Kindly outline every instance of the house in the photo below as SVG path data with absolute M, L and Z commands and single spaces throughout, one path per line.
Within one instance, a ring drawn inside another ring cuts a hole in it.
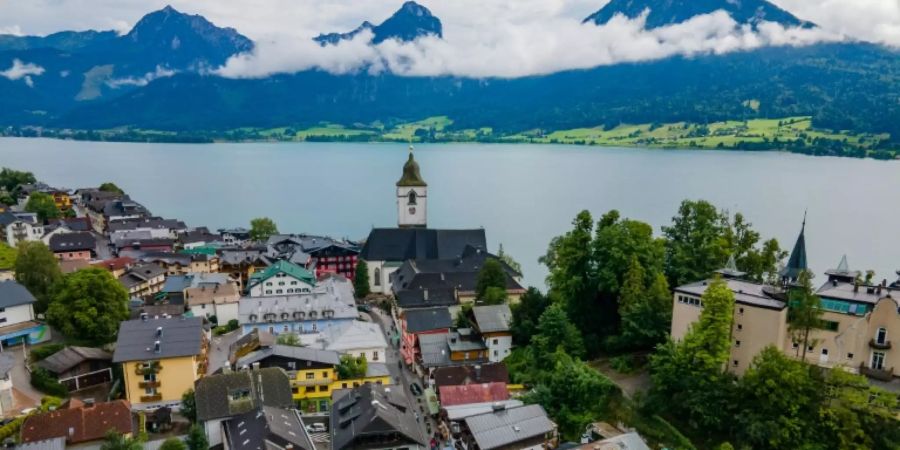
M 217 252 L 220 258 L 220 272 L 229 274 L 234 279 L 238 281 L 243 292 L 251 274 L 259 270 L 263 270 L 270 265 L 269 261 L 263 257 L 264 249 L 256 248 L 245 248 L 236 249 L 226 248 Z
M 332 351 L 357 357 L 364 356 L 368 362 L 385 362 L 388 345 L 380 326 L 371 322 L 355 321 L 349 321 L 338 326 L 330 327 L 315 335 L 301 335 L 301 342 L 309 347 Z
M 26 241 L 40 241 L 44 233 L 44 226 L 37 218 L 36 213 L 14 212 L 7 211 L 0 213 L 0 231 L 7 244 L 11 247 L 15 247 L 19 242 Z
M 316 286 L 311 292 L 307 293 L 257 297 L 242 297 L 239 306 L 239 320 L 245 334 L 256 328 L 277 335 L 283 333 L 305 334 L 310 333 L 315 334 L 327 328 L 355 320 L 358 316 L 351 283 L 344 278 L 329 278 Z
M 291 408 L 294 404 L 290 389 L 290 379 L 282 369 L 273 367 L 256 370 L 225 373 L 206 376 L 198 380 L 195 385 L 195 396 L 197 419 L 203 426 L 211 447 L 222 444 L 225 439 L 225 423 L 231 419 L 239 417 L 247 413 L 256 413 L 264 407 Z
M 467 365 L 440 367 L 434 370 L 432 374 L 433 383 L 436 387 L 464 385 L 475 383 L 489 383 L 496 382 L 506 384 L 509 382 L 509 373 L 506 365 L 502 363 L 485 363 L 487 364 Z
M 398 269 L 390 275 L 391 291 L 395 297 L 399 297 L 399 293 L 405 291 L 428 291 L 453 290 L 457 300 L 462 303 L 474 303 L 476 299 L 476 287 L 479 274 L 486 261 L 491 258 L 500 262 L 506 273 L 506 285 L 507 295 L 511 303 L 517 303 L 519 299 L 525 290 L 518 282 L 522 275 L 494 255 L 490 254 L 481 248 L 467 245 L 458 257 L 447 259 L 434 259 L 408 260 L 402 263 Z
M 149 253 L 172 253 L 175 241 L 170 238 L 130 238 L 128 239 L 122 239 L 114 243 L 117 256 L 126 256 L 134 258 L 138 258 Z
M 300 417 L 298 411 L 287 408 L 276 408 L 265 406 L 258 411 L 248 412 L 231 420 L 226 423 L 225 448 L 232 450 L 256 450 L 261 448 L 274 449 L 313 450 L 317 448 L 313 442 Z
M 189 317 L 176 318 L 145 318 L 127 321 L 120 324 L 113 362 L 122 364 L 126 397 L 135 409 L 151 409 L 164 406 L 179 409 L 182 393 L 194 387 L 194 382 L 206 373 L 207 365 L 208 333 L 203 326 L 203 318 Z
M 195 316 L 202 316 L 208 318 L 215 316 L 218 324 L 225 324 L 232 320 L 239 320 L 239 303 L 241 296 L 236 283 L 228 282 L 223 284 L 201 285 L 194 287 L 190 287 L 184 290 L 184 303 L 188 311 Z
M 48 440 L 56 438 L 65 438 L 66 446 L 89 443 L 99 443 L 110 430 L 125 436 L 131 436 L 133 432 L 131 410 L 129 402 L 122 400 L 100 403 L 70 399 L 59 408 L 53 411 L 29 415 L 22 424 L 20 439 L 22 443 L 30 443 Z
M 652 450 L 637 432 L 624 433 L 619 435 L 573 447 L 573 450 Z
M 500 382 L 483 383 L 459 385 L 448 385 L 440 386 L 438 390 L 440 397 L 441 406 L 452 406 L 468 404 L 490 403 L 506 401 L 510 398 L 506 383 Z
M 313 272 L 317 278 L 327 274 L 339 274 L 349 279 L 353 279 L 360 249 L 357 244 L 346 240 L 339 240 L 324 236 L 317 236 L 304 234 L 273 235 L 266 241 L 266 256 L 276 260 L 287 260 L 305 267 Z
M 119 282 L 128 290 L 130 298 L 145 298 L 157 293 L 161 290 L 166 278 L 166 270 L 158 265 L 149 263 L 140 263 L 134 265 L 118 278 Z
M 378 385 L 369 384 L 352 389 L 336 391 L 333 395 L 334 406 L 331 412 L 331 449 L 336 450 L 370 450 L 403 448 L 410 449 L 424 449 L 428 447 L 428 439 L 422 433 L 418 418 L 400 389 Z
M 510 308 L 506 303 L 501 305 L 494 305 L 476 306 L 472 308 L 472 314 L 474 318 L 474 327 L 481 336 L 484 343 L 487 347 L 488 353 L 488 359 L 492 362 L 500 362 L 510 354 L 512 346 L 512 337 L 511 328 L 512 314 Z
M 52 373 L 69 391 L 76 391 L 107 382 L 112 381 L 112 354 L 99 348 L 73 346 L 69 346 L 34 364 Z
M 165 269 L 168 275 L 176 275 L 192 273 L 217 273 L 219 270 L 219 259 L 217 255 L 162 252 L 146 252 L 136 258 L 141 261 L 156 264 Z
M 50 339 L 50 330 L 48 326 L 35 321 L 33 306 L 36 301 L 34 297 L 24 286 L 13 280 L 0 281 L 0 348 L 5 348 L 9 346 L 25 342 L 29 344 L 36 344 Z
M 230 228 L 218 229 L 219 237 L 222 242 L 226 245 L 240 247 L 249 242 L 250 238 L 250 230 L 238 227 L 240 228 Z
M 9 352 L 0 352 L 0 416 L 4 417 L 11 413 L 15 407 L 15 402 L 13 392 L 13 387 L 12 372 L 17 364 L 16 358 Z
M 92 234 L 88 232 L 71 232 L 53 235 L 49 240 L 49 248 L 59 260 L 63 261 L 80 260 L 89 261 L 97 255 L 96 240 Z
M 146 231 L 151 232 L 152 237 L 166 237 L 174 240 L 179 234 L 188 229 L 184 222 L 174 219 L 166 219 L 159 217 L 140 217 L 129 219 L 121 219 L 110 222 L 107 227 L 111 238 L 120 233 L 132 231 Z
M 75 232 L 86 232 L 93 231 L 88 218 L 84 217 L 74 217 L 72 218 L 63 218 L 50 220 L 44 228 L 45 233 L 41 239 L 46 245 L 50 246 L 50 242 L 52 237 L 57 235 Z
M 449 332 L 447 336 L 450 353 L 450 360 L 456 362 L 486 362 L 488 358 L 487 347 L 479 335 L 469 328 L 459 328 Z
M 449 308 L 451 315 L 455 315 L 461 310 L 457 289 L 445 283 L 440 279 L 440 275 L 429 275 L 428 278 L 435 278 L 435 283 L 424 286 L 420 289 L 406 289 L 398 291 L 395 295 L 395 303 L 397 307 L 397 313 L 402 315 L 405 310 L 442 307 Z
M 556 441 L 556 426 L 548 417 L 542 406 L 534 404 L 508 408 L 500 407 L 493 411 L 467 417 L 461 422 L 461 429 L 459 433 L 459 439 L 465 443 L 465 448 L 473 450 L 481 450 L 539 448 L 554 448 Z
M 250 275 L 247 286 L 247 292 L 250 297 L 257 297 L 274 296 L 288 294 L 295 294 L 310 293 L 316 285 L 316 279 L 314 275 L 304 268 L 295 264 L 285 261 L 278 261 L 265 269 Z
M 400 352 L 404 362 L 408 365 L 412 364 L 416 360 L 419 353 L 417 342 L 420 336 L 428 334 L 447 334 L 453 324 L 453 320 L 448 309 L 444 308 L 434 308 L 410 310 L 405 312 L 400 318 Z
M 118 257 L 100 261 L 92 264 L 93 267 L 101 268 L 109 271 L 114 277 L 118 278 L 125 274 L 137 260 L 129 257 Z
M 419 351 L 416 369 L 419 374 L 428 378 L 432 378 L 435 370 L 439 368 L 455 365 L 464 364 L 455 362 L 450 360 L 450 354 L 448 333 L 440 333 L 436 334 L 422 334 L 417 337 Z

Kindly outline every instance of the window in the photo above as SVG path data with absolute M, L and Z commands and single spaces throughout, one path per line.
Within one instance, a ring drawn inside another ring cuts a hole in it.
M 493 345 L 497 345 L 499 344 L 499 340 L 497 339 L 493 339 Z
M 314 379 L 315 375 L 314 373 L 306 373 L 306 379 L 308 380 L 310 380 Z
M 328 378 L 328 373 L 327 371 L 323 371 L 322 374 L 322 378 Z
M 821 352 L 821 353 L 823 356 L 827 356 L 828 354 L 828 350 L 827 348 L 823 348 Z
M 796 342 L 792 342 L 792 349 L 797 349 L 799 346 L 800 345 Z
M 743 315 L 744 311 L 744 309 L 745 308 L 741 307 L 739 309 L 739 314 Z
M 277 289 L 276 292 L 276 294 L 282 294 L 283 292 L 283 290 L 281 289 Z
M 416 205 L 417 203 L 417 199 L 416 192 L 414 191 L 410 191 L 408 195 L 408 205 Z
M 328 386 L 326 385 L 321 385 L 318 390 L 320 391 L 318 392 L 327 392 L 328 388 Z
M 295 280 L 293 281 L 292 282 L 291 280 L 290 285 L 294 286 L 292 285 L 297 285 L 297 281 Z
M 822 320 L 821 321 L 821 327 L 822 329 L 835 332 L 838 331 L 839 323 L 834 321 Z
M 886 342 L 887 331 L 885 327 L 881 327 L 877 329 L 875 340 L 876 344 L 884 345 Z
M 315 386 L 307 386 L 305 390 L 305 392 L 310 393 L 314 393 L 315 391 Z
M 373 361 L 378 361 L 379 359 L 379 355 L 378 351 L 373 351 Z
M 740 331 L 742 330 L 742 324 L 737 324 L 737 330 Z
M 741 346 L 741 342 L 740 340 L 736 340 L 735 343 L 735 347 L 739 347 L 738 348 Z
M 847 359 L 848 359 L 852 360 L 854 356 L 854 354 L 852 353 L 848 353 L 847 355 Z
M 270 287 L 274 284 L 270 281 L 268 282 L 267 283 L 266 281 L 265 286 Z
M 807 351 L 811 351 L 815 348 L 814 347 L 813 345 L 808 345 L 807 350 Z
M 278 283 L 278 286 L 284 286 L 285 284 L 286 283 L 282 281 Z
M 148 396 L 156 395 L 156 388 L 150 387 L 146 388 L 145 389 L 145 394 Z
M 884 366 L 885 354 L 884 352 L 873 352 L 870 367 L 877 370 L 883 370 Z
M 734 367 L 738 367 L 739 363 L 739 361 L 737 360 L 733 360 L 733 365 Z
M 348 388 L 348 384 L 346 383 L 342 383 L 342 388 L 344 389 Z
M 269 295 L 272 294 L 272 290 L 267 290 L 266 289 L 265 294 Z
M 380 268 L 376 267 L 374 271 L 374 286 L 381 286 L 381 272 Z
M 296 362 L 294 361 L 291 361 L 287 362 L 287 365 L 290 370 L 294 370 L 296 367 Z
M 493 353 L 494 356 L 498 356 L 498 351 L 496 350 L 494 350 Z
M 288 325 L 284 325 L 283 328 L 283 332 L 287 333 L 289 331 L 289 327 Z

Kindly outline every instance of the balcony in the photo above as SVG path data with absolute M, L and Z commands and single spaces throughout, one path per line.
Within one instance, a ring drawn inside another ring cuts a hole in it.
M 330 385 L 334 380 L 330 378 L 317 378 L 310 380 L 292 380 L 291 385 L 294 386 L 313 386 L 326 385 Z
M 160 394 L 156 394 L 154 395 L 141 396 L 140 398 L 140 402 L 142 403 L 157 402 L 162 400 L 162 395 Z
M 889 368 L 882 369 L 878 369 L 867 367 L 863 364 L 860 367 L 860 373 L 871 378 L 882 381 L 888 382 L 892 381 L 893 377 L 893 367 Z
M 888 350 L 892 348 L 891 340 L 885 340 L 882 342 L 877 342 L 874 338 L 870 340 L 869 345 L 872 348 L 878 350 Z
M 162 384 L 158 381 L 144 381 L 138 383 L 139 388 L 145 389 L 148 388 L 159 388 Z
M 162 368 L 159 362 L 154 362 L 149 364 L 139 364 L 135 366 L 135 375 L 146 375 L 158 373 Z

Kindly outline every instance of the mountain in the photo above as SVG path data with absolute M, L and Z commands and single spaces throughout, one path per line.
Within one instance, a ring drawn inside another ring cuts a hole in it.
M 790 13 L 765 0 L 611 0 L 607 5 L 586 18 L 583 22 L 592 22 L 599 25 L 607 24 L 617 13 L 633 19 L 641 15 L 645 10 L 649 10 L 645 27 L 650 29 L 684 22 L 698 15 L 709 14 L 719 10 L 725 11 L 739 24 L 757 25 L 761 21 L 776 22 L 785 26 L 813 26 L 813 24 L 799 19 Z
M 88 30 L 86 31 L 64 31 L 51 34 L 44 37 L 36 36 L 26 36 L 0 35 L 0 51 L 15 50 L 26 50 L 40 48 L 51 48 L 64 51 L 74 51 L 100 43 L 114 40 L 117 36 L 116 31 L 102 31 Z
M 322 46 L 336 44 L 343 40 L 351 39 L 364 30 L 371 30 L 374 36 L 372 40 L 372 44 L 378 44 L 389 39 L 396 39 L 403 42 L 411 41 L 420 37 L 432 35 L 442 38 L 442 25 L 439 19 L 431 14 L 429 9 L 413 1 L 407 1 L 402 7 L 386 20 L 378 25 L 374 25 L 367 21 L 352 31 L 345 33 L 331 33 L 318 35 L 314 40 Z

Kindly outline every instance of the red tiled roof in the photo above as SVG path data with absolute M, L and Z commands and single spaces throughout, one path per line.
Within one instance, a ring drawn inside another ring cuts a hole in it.
M 94 267 L 102 268 L 108 270 L 117 270 L 127 268 L 135 263 L 135 259 L 128 257 L 118 257 L 114 258 L 105 260 L 93 264 Z
M 501 382 L 493 382 L 491 383 L 475 384 L 451 386 L 443 386 L 439 387 L 440 401 L 442 406 L 448 406 L 477 403 L 484 403 L 502 401 L 509 399 L 509 393 L 506 384 Z
M 508 369 L 504 363 L 500 362 L 496 363 L 487 363 L 478 365 L 456 366 L 439 367 L 434 371 L 433 376 L 436 386 L 463 385 L 475 383 L 485 383 L 496 382 L 509 383 L 509 378 Z
M 66 407 L 57 410 L 30 416 L 24 421 L 21 432 L 21 442 L 26 443 L 60 437 L 65 437 L 68 444 L 87 442 L 102 439 L 107 432 L 112 429 L 119 433 L 126 434 L 132 433 L 132 422 L 130 404 L 125 400 L 118 400 L 113 402 L 101 403 L 86 407 L 81 401 L 72 401 Z

